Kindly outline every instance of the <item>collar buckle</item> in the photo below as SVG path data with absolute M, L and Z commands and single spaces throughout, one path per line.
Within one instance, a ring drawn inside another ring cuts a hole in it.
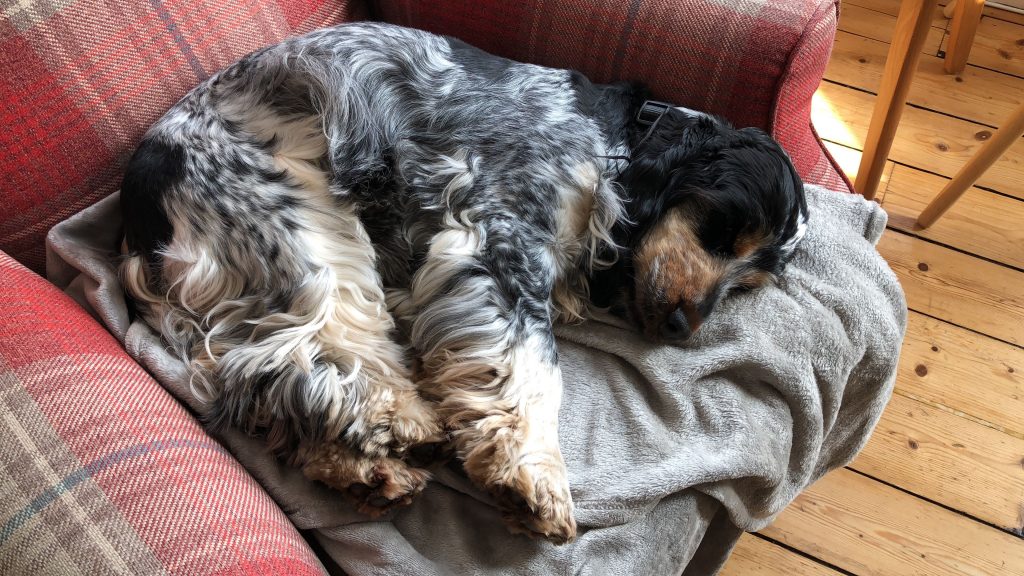
M 650 126 L 656 123 L 673 105 L 665 102 L 652 100 L 648 100 L 643 103 L 637 115 L 636 120 L 638 124 L 645 126 Z

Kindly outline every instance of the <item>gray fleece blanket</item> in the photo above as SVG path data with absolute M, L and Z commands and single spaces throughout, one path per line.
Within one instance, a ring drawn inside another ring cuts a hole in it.
M 803 489 L 829 470 L 847 463 L 864 444 L 890 396 L 906 319 L 905 301 L 899 283 L 873 246 L 884 230 L 886 215 L 874 202 L 809 186 L 810 230 L 778 285 L 728 298 L 692 341 L 682 346 L 654 346 L 640 339 L 629 326 L 596 311 L 585 324 L 557 327 L 565 388 L 559 436 L 568 467 L 580 533 L 576 542 L 560 547 L 507 533 L 489 499 L 470 484 L 454 463 L 434 468 L 435 479 L 413 505 L 376 521 L 358 515 L 339 495 L 275 461 L 258 441 L 232 431 L 219 437 L 279 503 L 297 527 L 313 535 L 333 561 L 353 576 L 383 574 L 645 574 L 712 574 L 718 570 L 742 531 L 763 528 Z M 55 227 L 49 236 L 48 277 L 90 310 L 173 395 L 195 409 L 183 365 L 167 354 L 160 340 L 146 325 L 132 320 L 114 272 L 120 220 L 116 194 Z

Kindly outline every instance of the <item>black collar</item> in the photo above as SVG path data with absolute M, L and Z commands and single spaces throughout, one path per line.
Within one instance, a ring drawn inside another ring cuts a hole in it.
M 648 127 L 647 131 L 634 148 L 637 148 L 648 139 L 653 132 L 659 122 L 673 105 L 665 102 L 651 100 L 647 100 L 641 107 L 637 115 L 636 120 L 637 124 Z M 600 158 L 625 161 L 629 164 L 632 160 L 630 156 L 596 156 Z M 619 165 L 616 163 L 616 170 L 619 171 Z
M 661 118 L 673 105 L 665 102 L 650 100 L 644 102 L 639 111 L 636 118 L 637 123 L 644 126 L 651 126 L 657 123 Z

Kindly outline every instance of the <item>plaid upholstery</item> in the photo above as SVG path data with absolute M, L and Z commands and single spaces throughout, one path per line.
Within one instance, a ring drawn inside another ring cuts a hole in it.
M 362 16 L 361 2 L 334 0 L 12 0 L 0 2 L 0 127 L 0 223 L 0 248 L 38 272 L 43 270 L 45 233 L 53 225 L 118 189 L 122 168 L 144 131 L 188 90 L 212 73 L 251 51 L 291 35 Z
M 220 445 L 207 436 L 185 409 L 149 377 L 88 314 L 54 287 L 0 252 L 0 473 L 0 574 L 143 574 L 170 573 L 198 576 L 218 574 L 324 574 L 323 567 L 281 510 L 240 465 Z
M 557 67 L 577 69 L 596 81 L 641 80 L 649 84 L 658 98 L 725 116 L 737 126 L 756 126 L 768 130 L 785 146 L 805 180 L 836 190 L 853 189 L 821 145 L 810 123 L 811 98 L 824 73 L 837 25 L 838 0 L 558 0 L 525 0 L 514 2 L 499 0 L 370 0 L 370 11 L 373 18 L 455 36 L 483 49 L 516 60 Z

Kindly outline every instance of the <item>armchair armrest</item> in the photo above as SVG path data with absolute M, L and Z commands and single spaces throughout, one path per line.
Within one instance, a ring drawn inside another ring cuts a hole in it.
M 324 568 L 282 511 L 226 450 L 208 436 L 190 414 L 122 350 L 116 341 L 80 307 L 54 287 L 0 251 L 0 481 L 0 574 L 130 573 L 221 574 L 324 574 Z
M 490 52 L 516 60 L 548 66 L 579 70 L 594 81 L 639 80 L 648 84 L 659 99 L 721 115 L 737 126 L 756 126 L 770 132 L 787 149 L 804 180 L 838 190 L 852 190 L 820 143 L 810 123 L 811 99 L 824 73 L 837 27 L 838 0 L 651 0 L 527 0 L 519 3 L 496 0 L 371 0 L 368 5 L 373 18 L 457 37 Z

